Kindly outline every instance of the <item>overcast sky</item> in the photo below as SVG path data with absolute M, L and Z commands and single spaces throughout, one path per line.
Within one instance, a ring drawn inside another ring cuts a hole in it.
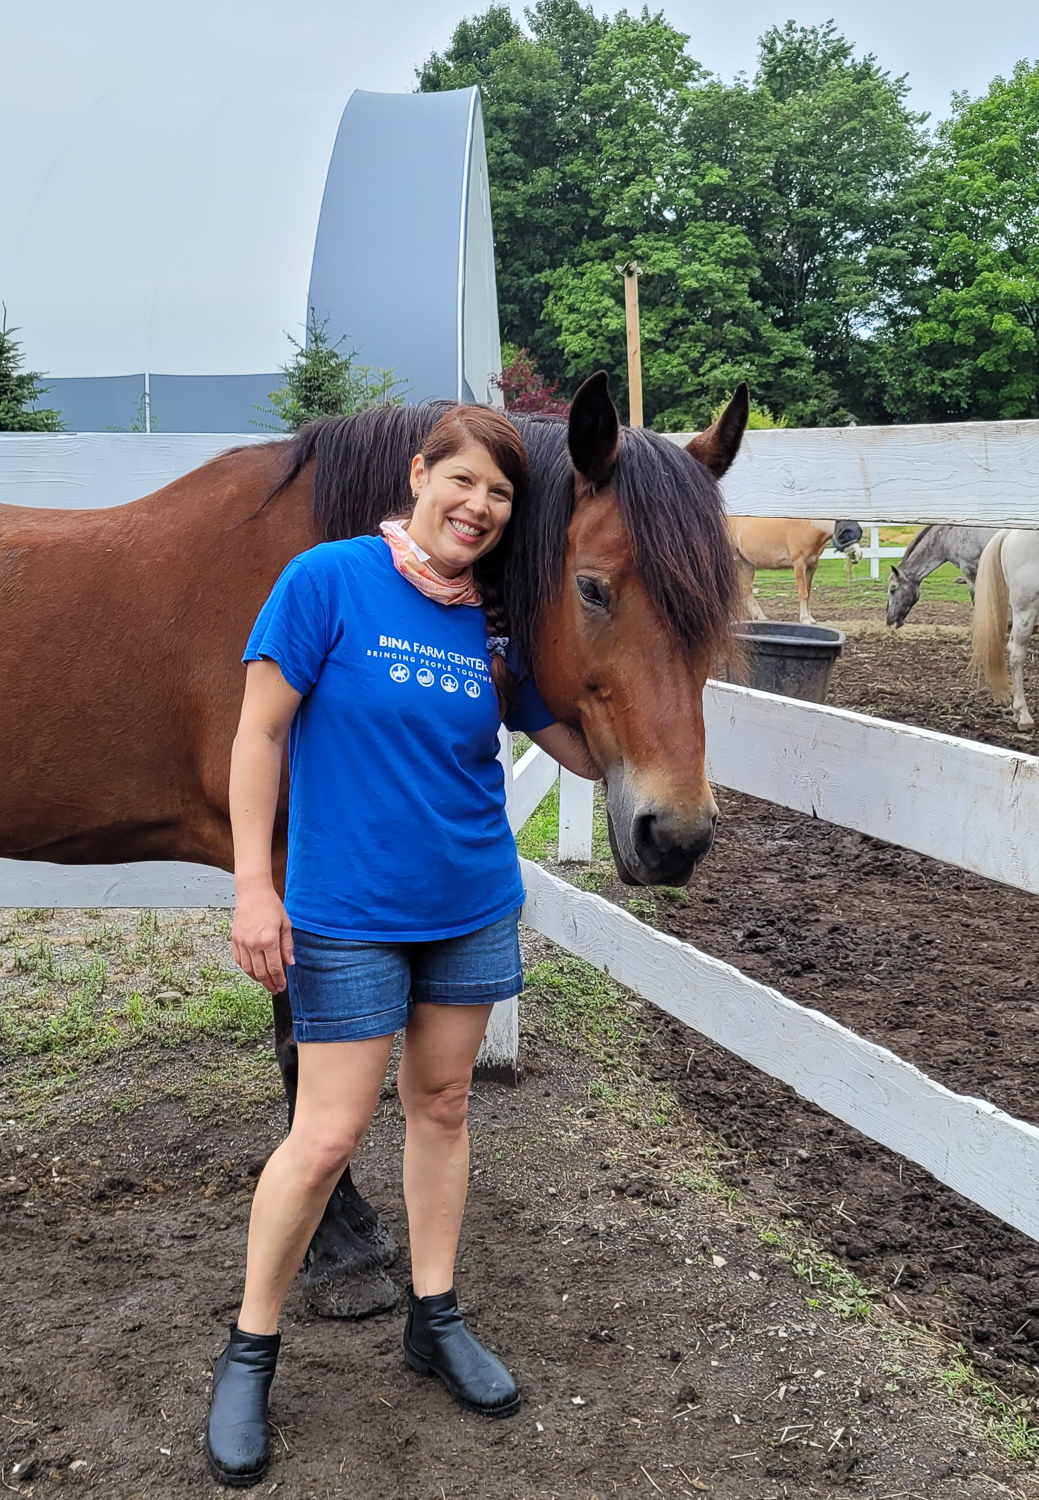
M 33 6 L 22 0 L 0 0 L 0 34 L 5 38 L 5 93 L 38 108 L 42 96 L 55 94 L 72 104 L 113 88 L 230 89 L 234 87 L 407 90 L 414 86 L 414 70 L 432 48 L 443 48 L 458 17 L 484 8 L 451 0 L 147 0 L 53 0 Z M 1020 57 L 1039 58 L 1039 4 L 1034 0 L 823 0 L 816 4 L 795 0 L 663 0 L 664 15 L 691 36 L 690 51 L 703 65 L 727 78 L 754 68 L 757 37 L 764 28 L 789 19 L 815 25 L 831 17 L 860 50 L 872 50 L 891 73 L 909 73 L 913 107 L 945 115 L 953 89 L 981 93 L 995 73 L 1009 73 Z M 596 10 L 616 11 L 620 6 L 595 4 Z

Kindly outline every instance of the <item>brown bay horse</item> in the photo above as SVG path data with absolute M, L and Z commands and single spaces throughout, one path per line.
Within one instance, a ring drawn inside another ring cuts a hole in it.
M 0 856 L 74 863 L 172 859 L 233 867 L 227 796 L 229 757 L 245 680 L 240 656 L 256 614 L 288 560 L 321 540 L 374 532 L 380 518 L 408 509 L 408 464 L 447 402 L 315 422 L 294 437 L 229 452 L 139 502 L 100 511 L 52 511 L 0 505 L 0 591 L 5 629 L 0 664 L 5 775 L 0 780 Z M 735 569 L 717 479 L 730 467 L 741 442 L 749 403 L 742 385 L 719 420 L 682 450 L 650 432 L 621 429 L 601 372 L 577 392 L 568 421 L 517 418 L 531 457 L 531 486 L 503 541 L 502 579 L 513 634 L 554 714 L 582 730 L 604 778 L 617 871 L 628 883 L 683 884 L 710 846 L 717 812 L 704 770 L 703 686 L 712 658 L 725 647 L 736 603 Z M 326 1314 L 355 1316 L 391 1305 L 396 1294 L 384 1271 L 396 1247 L 346 1171 L 309 1251 L 306 1290 L 313 1307 Z M 292 1114 L 297 1064 L 286 995 L 274 1000 L 276 1049 Z M 275 857 L 284 868 L 286 793 L 283 788 Z

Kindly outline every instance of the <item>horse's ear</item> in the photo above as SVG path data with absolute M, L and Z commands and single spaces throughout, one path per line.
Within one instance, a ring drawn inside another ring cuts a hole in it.
M 599 371 L 581 385 L 571 403 L 568 438 L 570 455 L 576 470 L 595 487 L 601 486 L 609 480 L 615 466 L 619 444 L 620 425 L 618 415 L 608 392 L 608 378 L 605 371 Z
M 746 382 L 740 382 L 730 401 L 716 422 L 703 432 L 694 436 L 687 446 L 687 450 L 717 477 L 722 477 L 728 470 L 737 455 L 747 423 L 749 414 L 749 391 Z
M 901 576 L 898 569 L 896 565 L 892 565 L 890 571 L 890 575 L 897 579 Z

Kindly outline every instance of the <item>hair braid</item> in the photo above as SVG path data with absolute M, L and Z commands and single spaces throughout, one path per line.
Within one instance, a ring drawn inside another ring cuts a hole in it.
M 510 637 L 510 627 L 501 582 L 499 567 L 494 564 L 493 552 L 479 562 L 474 570 L 483 598 L 483 605 L 488 637 Z M 503 654 L 495 653 L 489 656 L 491 674 L 502 718 L 512 711 L 517 701 L 519 684 L 516 676 Z

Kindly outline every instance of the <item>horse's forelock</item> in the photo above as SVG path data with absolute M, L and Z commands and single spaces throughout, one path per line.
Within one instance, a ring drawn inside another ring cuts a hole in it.
M 612 485 L 635 552 L 637 565 L 651 600 L 663 621 L 690 652 L 712 655 L 727 651 L 738 603 L 736 561 L 726 523 L 724 502 L 718 481 L 700 462 L 661 435 L 645 429 L 625 429 Z

